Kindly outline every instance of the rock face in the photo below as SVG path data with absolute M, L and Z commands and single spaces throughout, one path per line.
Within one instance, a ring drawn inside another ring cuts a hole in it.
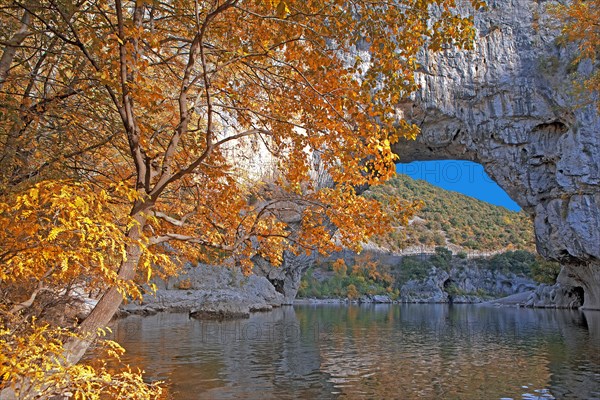
M 401 105 L 404 116 L 421 127 L 422 133 L 416 141 L 398 143 L 395 148 L 401 162 L 420 160 L 454 159 L 475 161 L 483 165 L 486 171 L 534 220 L 538 251 L 546 258 L 560 261 L 563 269 L 558 281 L 567 287 L 582 287 L 584 294 L 584 308 L 600 310 L 600 120 L 594 100 L 572 96 L 573 71 L 586 75 L 595 67 L 589 62 L 576 63 L 573 49 L 560 45 L 546 10 L 551 3 L 525 0 L 498 0 L 489 2 L 487 10 L 475 15 L 478 34 L 473 51 L 448 50 L 438 54 L 423 53 L 418 78 L 421 88 L 411 103 Z
M 489 2 L 486 11 L 474 13 L 477 35 L 473 50 L 463 51 L 451 49 L 435 54 L 423 52 L 420 58 L 421 68 L 416 78 L 422 87 L 410 101 L 399 106 L 404 117 L 421 127 L 422 132 L 416 141 L 403 141 L 393 148 L 403 162 L 444 159 L 470 160 L 482 164 L 489 175 L 533 218 L 538 250 L 543 257 L 559 261 L 564 268 L 558 279 L 565 288 L 582 288 L 584 295 L 584 308 L 600 310 L 600 120 L 594 99 L 573 95 L 573 73 L 587 75 L 596 67 L 585 61 L 576 64 L 574 48 L 559 45 L 557 26 L 548 16 L 547 9 L 551 2 L 524 0 L 495 0 Z M 289 255 L 280 269 L 273 269 L 263 265 L 258 268 L 290 302 L 295 297 L 302 274 L 313 261 L 307 257 L 296 258 Z
M 411 280 L 400 286 L 400 301 L 408 303 L 481 303 L 490 299 L 524 293 L 532 293 L 539 285 L 531 279 L 510 273 L 506 273 L 475 267 L 454 266 L 448 272 L 438 268 L 433 268 L 425 280 Z M 551 300 L 545 299 L 548 306 L 556 306 Z M 571 308 L 566 306 L 559 308 Z
M 402 302 L 413 303 L 447 303 L 449 300 L 448 294 L 444 290 L 444 284 L 449 278 L 449 274 L 442 270 L 434 269 L 429 275 L 427 279 L 423 281 L 412 280 L 403 285 L 400 290 L 400 299 Z
M 277 292 L 282 294 L 284 304 L 292 304 L 299 289 L 302 276 L 307 269 L 313 264 L 315 257 L 313 254 L 309 255 L 302 253 L 299 255 L 295 255 L 290 252 L 285 252 L 282 265 L 279 267 L 274 267 L 262 258 L 257 257 L 253 259 L 255 266 L 254 273 L 265 277 L 274 287 Z
M 146 294 L 140 304 L 136 302 L 125 305 L 121 308 L 122 314 L 153 314 L 160 311 L 187 312 L 192 317 L 218 319 L 248 317 L 250 312 L 270 310 L 284 304 L 284 296 L 275 290 L 273 286 L 266 278 L 254 275 L 246 277 L 238 270 L 200 264 L 196 266 L 188 264 L 180 275 L 165 282 L 161 281 L 156 282 L 158 289 L 156 294 Z
M 583 290 L 579 287 L 567 287 L 560 284 L 554 285 L 540 285 L 528 298 L 524 305 L 525 307 L 548 308 L 579 308 L 582 304 L 582 300 Z

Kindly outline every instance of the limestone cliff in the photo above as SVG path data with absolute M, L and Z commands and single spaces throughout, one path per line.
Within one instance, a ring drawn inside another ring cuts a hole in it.
M 190 317 L 195 317 L 213 319 L 221 319 L 247 317 L 254 311 L 265 311 L 281 305 L 284 301 L 283 295 L 277 292 L 266 278 L 254 275 L 245 277 L 239 269 L 232 269 L 225 267 L 186 263 L 181 274 L 166 281 L 159 279 L 154 280 L 158 288 L 157 293 L 149 292 L 144 295 L 142 301 L 132 302 L 121 306 L 120 315 L 137 314 L 148 315 L 164 311 L 189 313 Z
M 411 100 L 397 106 L 403 117 L 420 126 L 422 132 L 416 141 L 404 141 L 394 146 L 401 163 L 417 160 L 455 159 L 469 160 L 482 164 L 487 172 L 534 220 L 537 249 L 543 257 L 560 261 L 563 267 L 559 280 L 564 286 L 584 289 L 584 308 L 600 309 L 600 117 L 596 109 L 597 99 L 578 95 L 572 84 L 576 76 L 585 76 L 598 67 L 588 62 L 575 63 L 575 47 L 560 45 L 558 28 L 547 11 L 552 2 L 524 0 L 490 0 L 486 11 L 474 12 L 477 35 L 473 49 L 468 51 L 449 49 L 439 53 L 423 52 L 420 57 L 420 69 L 416 77 L 421 87 Z M 279 271 L 264 271 L 290 302 L 294 297 L 302 271 L 306 270 L 311 260 L 296 260 L 290 257 Z
M 519 204 L 534 218 L 537 248 L 544 257 L 560 261 L 563 266 L 559 281 L 567 285 L 584 288 L 584 308 L 600 309 L 600 120 L 594 99 L 575 97 L 571 82 L 574 78 L 573 71 L 584 75 L 597 67 L 585 62 L 574 65 L 574 50 L 559 44 L 556 30 L 546 10 L 550 3 L 525 0 L 498 0 L 489 2 L 488 9 L 475 17 L 478 34 L 473 51 L 448 50 L 438 54 L 423 53 L 418 78 L 421 88 L 412 101 L 401 106 L 404 116 L 421 127 L 422 133 L 416 141 L 398 143 L 395 148 L 401 162 L 441 159 L 463 159 L 481 163 L 487 172 Z

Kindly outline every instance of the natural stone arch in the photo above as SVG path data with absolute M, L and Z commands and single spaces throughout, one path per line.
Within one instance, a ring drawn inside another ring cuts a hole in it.
M 435 54 L 423 51 L 419 61 L 421 66 L 416 78 L 421 87 L 411 100 L 397 106 L 404 118 L 420 126 L 422 132 L 416 141 L 402 141 L 393 146 L 400 162 L 447 159 L 469 160 L 483 165 L 488 175 L 500 185 L 534 220 L 537 248 L 542 256 L 559 261 L 564 266 L 558 280 L 567 286 L 584 288 L 585 308 L 600 309 L 600 120 L 595 103 L 578 100 L 572 96 L 573 49 L 557 45 L 557 32 L 549 20 L 547 9 L 551 2 L 524 0 L 490 0 L 486 11 L 474 13 L 477 35 L 473 51 L 460 51 L 451 49 Z M 290 257 L 278 271 L 270 266 L 257 269 L 271 279 L 279 281 L 287 301 L 291 302 L 295 296 L 301 274 L 313 262 L 311 257 L 300 260 Z M 583 61 L 576 66 L 579 73 L 588 74 L 594 66 Z
M 421 88 L 412 101 L 401 106 L 403 116 L 419 126 L 422 131 L 416 141 L 402 141 L 393 147 L 402 162 L 439 159 L 463 159 L 481 163 L 487 172 L 534 220 L 537 248 L 542 256 L 560 261 L 563 267 L 558 281 L 568 285 L 582 287 L 585 292 L 585 308 L 600 309 L 600 120 L 595 103 L 574 105 L 578 102 L 570 94 L 572 52 L 556 44 L 556 33 L 549 29 L 549 22 L 539 18 L 548 14 L 543 9 L 548 3 L 523 0 L 514 1 L 499 0 L 490 3 L 487 11 L 475 17 L 478 35 L 473 51 L 449 50 L 439 54 L 423 53 L 418 78 Z M 579 73 L 586 73 L 592 66 L 580 63 Z

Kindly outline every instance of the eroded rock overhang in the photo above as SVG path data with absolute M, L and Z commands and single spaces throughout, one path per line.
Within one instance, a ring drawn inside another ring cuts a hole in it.
M 562 45 L 558 39 L 557 25 L 549 16 L 547 9 L 551 2 L 490 0 L 487 11 L 475 13 L 477 36 L 473 51 L 449 49 L 437 54 L 422 52 L 417 79 L 421 87 L 412 100 L 400 106 L 404 117 L 421 127 L 422 132 L 416 141 L 402 141 L 393 148 L 403 163 L 418 160 L 459 159 L 474 161 L 483 165 L 487 173 L 533 218 L 538 251 L 545 257 L 559 261 L 564 266 L 558 281 L 571 286 L 582 287 L 584 291 L 584 308 L 600 309 L 600 119 L 597 109 L 597 99 L 578 93 L 572 84 L 577 74 L 584 76 L 596 68 L 590 61 L 576 62 L 575 47 Z

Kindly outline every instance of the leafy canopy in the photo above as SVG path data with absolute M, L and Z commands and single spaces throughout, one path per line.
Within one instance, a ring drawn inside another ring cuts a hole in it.
M 67 299 L 76 288 L 100 292 L 98 304 L 78 329 L 85 335 L 54 343 L 64 352 L 58 370 L 78 361 L 98 328 L 105 327 L 125 295 L 140 295 L 136 282 L 147 282 L 154 273 L 173 273 L 179 258 L 217 262 L 225 260 L 251 271 L 250 257 L 258 255 L 278 266 L 284 250 L 328 252 L 344 244 L 357 249 L 372 234 L 383 232 L 392 221 L 390 211 L 403 217 L 401 202 L 387 206 L 358 196 L 355 187 L 382 182 L 394 173 L 394 156 L 390 146 L 401 137 L 414 138 L 419 129 L 404 122 L 395 107 L 416 88 L 413 73 L 417 67 L 416 54 L 428 43 L 433 51 L 453 45 L 468 47 L 474 33 L 471 19 L 456 14 L 454 0 L 363 1 L 315 0 L 136 0 L 25 0 L 17 2 L 0 0 L 3 54 L 0 63 L 0 221 L 0 271 L 4 333 L 11 334 L 15 318 L 30 329 L 21 331 L 21 338 L 37 338 L 38 342 L 22 341 L 32 352 L 44 337 L 31 319 L 44 313 L 38 306 L 43 293 Z M 16 372 L 1 384 L 26 385 L 15 380 Z M 30 361 L 44 367 L 46 360 Z

